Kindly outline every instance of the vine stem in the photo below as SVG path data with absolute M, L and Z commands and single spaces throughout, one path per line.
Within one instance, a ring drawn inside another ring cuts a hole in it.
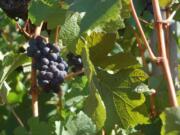
M 36 70 L 33 65 L 37 62 L 35 60 L 33 57 L 32 62 L 32 64 L 31 69 L 32 67 L 31 76 L 31 89 L 32 103 L 32 107 L 33 115 L 34 117 L 38 117 L 39 116 L 38 103 L 38 90 L 37 83 L 36 74 Z M 35 38 L 40 35 L 42 26 L 43 25 L 43 21 L 39 26 L 36 27 L 34 37 Z
M 147 39 L 143 30 L 140 22 L 135 9 L 133 2 L 133 0 L 130 0 L 130 7 L 132 11 L 133 18 L 134 18 L 138 29 L 142 37 L 144 44 L 147 49 L 150 56 L 151 60 L 157 62 L 158 60 L 158 59 L 154 54 L 149 44 Z
M 169 40 L 170 36 L 170 24 L 169 23 L 164 26 L 165 32 L 165 36 L 166 37 L 165 40 L 166 38 L 165 42 L 166 46 L 166 51 L 169 64 L 170 64 L 170 38 Z M 166 18 L 168 18 L 170 14 L 169 9 L 166 9 L 165 14 Z
M 139 37 L 137 33 L 134 31 L 134 36 L 136 37 L 137 45 L 137 46 L 139 49 L 142 60 L 143 67 L 147 68 L 147 65 L 144 54 L 145 52 L 145 50 L 142 45 Z
M 178 106 L 177 98 L 176 97 L 175 88 L 173 82 L 169 64 L 166 51 L 165 38 L 163 27 L 162 18 L 159 5 L 159 1 L 157 0 L 152 0 L 153 7 L 155 20 L 156 24 L 156 28 L 157 32 L 159 45 L 158 45 L 160 49 L 162 58 L 163 58 L 163 60 L 161 64 L 164 70 L 164 73 L 167 80 L 168 85 L 168 89 L 169 101 L 171 106 L 176 107 Z
M 65 77 L 65 80 L 70 80 L 70 79 L 79 75 L 83 73 L 84 73 L 84 69 L 81 70 L 74 73 L 75 72 L 73 72 L 69 74 Z
M 60 26 L 59 25 L 56 27 L 55 38 L 55 44 L 58 45 L 58 39 L 60 30 Z
M 24 125 L 22 121 L 13 108 L 11 108 L 12 113 L 22 128 L 23 126 L 24 128 Z
M 103 128 L 102 131 L 101 135 L 105 135 L 105 130 Z

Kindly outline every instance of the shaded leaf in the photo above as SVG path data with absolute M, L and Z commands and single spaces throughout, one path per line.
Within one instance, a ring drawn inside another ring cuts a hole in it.
M 86 74 L 89 79 L 89 89 L 90 93 L 86 101 L 85 106 L 85 111 L 88 116 L 92 118 L 93 122 L 96 124 L 97 130 L 100 130 L 104 125 L 104 123 L 106 119 L 106 112 L 104 104 L 94 84 L 93 79 L 96 74 L 94 67 L 91 62 L 89 58 L 89 52 L 87 47 L 86 46 L 83 50 L 82 54 L 83 58 L 83 62 L 85 67 Z
M 84 13 L 85 13 L 85 15 L 82 20 L 80 24 L 81 29 L 81 33 L 91 28 L 93 28 L 99 26 L 103 28 L 104 27 L 109 23 L 112 21 L 122 20 L 120 22 L 120 29 L 123 25 L 124 27 L 122 19 L 120 15 L 120 10 L 122 7 L 121 2 L 118 0 L 105 0 L 101 1 L 93 0 L 85 0 L 87 1 L 81 0 L 77 0 L 71 5 L 70 10 L 77 12 Z
M 85 114 L 81 111 L 82 112 L 79 112 L 75 118 L 71 117 L 69 119 L 66 125 L 67 130 L 69 134 L 70 135 L 95 135 L 96 131 L 96 127 L 93 123 L 91 119 Z
M 32 21 L 33 24 L 39 25 L 42 21 L 47 22 L 48 22 L 48 28 L 52 29 L 56 27 L 56 26 L 61 24 L 61 25 L 63 24 L 65 20 L 66 10 L 61 8 L 59 4 L 59 7 L 57 3 L 56 5 L 54 4 L 50 4 L 52 5 L 48 4 L 50 3 L 44 2 L 41 0 L 32 0 L 29 6 L 28 18 Z
M 179 135 L 180 133 L 180 108 L 178 107 L 176 108 L 167 108 L 160 116 L 160 117 L 162 121 L 161 135 Z
M 3 66 L 3 70 L 1 70 L 0 82 L 0 86 L 1 88 L 3 83 L 7 78 L 16 68 L 29 61 L 30 59 L 25 55 L 27 54 L 10 54 L 6 60 L 6 57 L 5 57 L 3 62 L 4 62 Z

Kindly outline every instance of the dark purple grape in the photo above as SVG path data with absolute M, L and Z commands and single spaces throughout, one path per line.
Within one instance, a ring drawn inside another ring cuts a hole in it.
M 76 56 L 72 53 L 69 53 L 67 56 L 68 60 L 68 64 L 73 67 L 72 68 L 72 70 L 71 68 L 72 72 L 76 72 L 80 70 L 82 70 L 83 66 L 82 60 L 80 56 L 78 56 L 80 55 Z
M 82 62 L 81 58 L 77 58 L 77 62 L 78 64 L 82 64 Z
M 42 58 L 41 61 L 43 65 L 48 65 L 49 64 L 49 60 L 46 58 Z
M 46 75 L 46 71 L 40 71 L 39 74 L 39 76 L 45 76 Z
M 60 49 L 55 43 L 51 48 L 54 53 L 59 53 L 60 51 Z
M 46 46 L 46 48 L 45 46 L 42 50 L 43 55 L 48 55 L 50 50 L 50 48 Z
M 51 72 L 46 72 L 46 76 L 47 80 L 49 80 L 53 79 L 53 73 Z
M 66 60 L 65 62 L 63 59 L 62 64 L 64 64 L 66 72 L 68 69 L 68 63 L 67 65 Z
M 56 62 L 55 61 L 53 65 L 57 66 L 59 64 Z
M 61 63 L 60 62 L 57 66 L 58 69 L 62 71 L 63 70 L 65 70 L 65 65 Z
M 50 61 L 49 65 L 50 63 L 50 65 L 54 65 L 55 62 L 54 61 Z
M 59 63 L 60 63 L 64 60 L 59 56 L 58 56 L 57 61 Z
M 38 82 L 38 83 L 40 86 L 44 86 L 49 85 L 49 81 L 47 80 L 43 80 L 39 79 Z
M 43 38 L 40 36 L 38 36 L 34 39 L 36 40 L 36 44 L 41 44 L 43 42 Z
M 55 74 L 59 71 L 55 65 L 50 65 L 50 69 L 54 74 L 55 72 Z
M 48 70 L 49 68 L 47 65 L 43 65 L 43 67 L 42 65 L 40 69 L 43 70 Z
M 49 55 L 49 59 L 55 61 L 57 61 L 58 57 L 59 56 L 55 53 L 50 53 Z
M 64 71 L 61 71 L 56 74 L 56 79 L 60 81 L 58 82 L 62 83 L 64 80 L 65 75 Z

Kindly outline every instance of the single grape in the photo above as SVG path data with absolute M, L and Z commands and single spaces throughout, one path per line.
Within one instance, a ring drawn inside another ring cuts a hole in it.
M 66 60 L 65 62 L 63 59 L 62 64 L 64 64 L 66 72 L 68 69 L 68 63 L 67 65 Z
M 55 44 L 53 44 L 51 48 L 54 53 L 59 53 L 60 52 L 60 48 Z
M 49 81 L 48 80 L 44 80 L 38 79 L 38 83 L 40 86 L 44 86 L 49 85 Z
M 67 72 L 65 71 L 61 71 L 65 79 L 66 75 L 67 77 Z
M 55 61 L 57 61 L 58 57 L 59 56 L 55 53 L 50 53 L 49 55 L 49 59 Z
M 50 61 L 49 65 L 54 65 L 55 62 L 54 61 Z
M 49 80 L 53 79 L 53 73 L 51 72 L 46 72 L 46 75 L 45 75 L 48 81 Z
M 43 38 L 40 36 L 38 36 L 34 39 L 36 40 L 36 44 L 42 43 L 43 42 Z
M 40 69 L 43 70 L 48 70 L 49 68 L 47 65 L 43 65 L 43 67 L 42 65 Z
M 57 66 L 58 69 L 62 71 L 63 70 L 65 70 L 65 65 L 61 63 L 60 62 Z
M 49 60 L 46 58 L 42 58 L 41 61 L 43 65 L 48 65 L 49 64 Z
M 50 48 L 48 47 L 44 47 L 42 50 L 43 55 L 48 55 L 50 50 Z
M 58 62 L 54 62 L 53 66 L 54 65 L 57 66 L 58 64 Z
M 40 77 L 42 75 L 43 77 L 46 73 L 46 71 L 43 71 L 43 70 L 39 72 Z
M 79 56 L 77 59 L 77 63 L 80 64 L 82 64 L 82 60 Z
M 59 71 L 55 65 L 50 65 L 50 69 L 54 74 L 55 72 L 55 74 Z
M 59 71 L 56 75 L 56 79 L 60 82 L 58 83 L 62 83 L 64 80 L 65 75 L 64 71 Z

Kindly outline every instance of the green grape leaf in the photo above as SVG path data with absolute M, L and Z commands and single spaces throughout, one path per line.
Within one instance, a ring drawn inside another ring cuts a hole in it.
M 29 135 L 25 128 L 21 127 L 19 127 L 15 129 L 14 134 L 15 135 Z
M 89 56 L 89 52 L 87 47 L 84 47 L 82 54 L 83 61 L 85 69 L 85 72 L 88 78 L 89 82 L 89 89 L 90 93 L 85 103 L 85 111 L 88 116 L 91 117 L 91 118 L 96 125 L 98 131 L 99 130 L 104 126 L 104 123 L 106 119 L 106 112 L 104 104 L 94 84 L 93 79 L 96 74 L 94 67 L 91 62 Z
M 98 60 L 99 61 L 105 56 L 113 49 L 116 37 L 116 34 L 114 33 L 97 32 L 96 32 L 92 32 L 88 34 L 87 34 L 83 37 L 81 37 L 78 41 L 78 42 L 76 46 L 76 52 L 77 54 L 81 54 L 82 50 L 83 47 L 86 46 L 89 48 L 93 48 L 90 51 L 90 53 L 93 53 L 94 57 L 96 57 Z M 97 54 L 92 52 L 96 51 L 99 53 Z M 93 61 L 93 58 L 90 54 L 90 56 Z
M 88 30 L 88 29 L 92 29 L 98 26 L 104 28 L 106 27 L 108 23 L 118 21 L 122 24 L 117 25 L 121 27 L 125 25 L 123 25 L 123 20 L 120 15 L 120 9 L 122 8 L 122 4 L 121 4 L 120 0 L 105 0 L 101 1 L 93 0 L 85 0 L 87 1 L 81 0 L 77 0 L 70 6 L 70 10 L 81 13 L 85 14 L 80 24 L 81 32 L 81 33 Z
M 29 134 L 34 135 L 42 135 L 40 134 L 45 135 L 53 135 L 53 131 L 54 132 L 52 128 L 49 123 L 44 122 L 40 122 L 38 118 L 30 118 L 28 121 L 28 123 L 30 131 L 27 131 L 25 128 L 21 127 L 16 128 L 14 132 L 15 135 L 31 135 Z
M 70 135 L 95 135 L 96 131 L 96 127 L 95 124 L 93 124 L 92 120 L 84 113 L 82 111 L 78 113 L 76 117 L 69 117 L 69 118 L 66 124 L 67 131 L 69 134 Z
M 3 83 L 11 73 L 18 67 L 25 63 L 30 61 L 30 59 L 25 55 L 27 54 L 10 54 L 6 56 L 3 61 L 3 67 L 0 73 L 1 74 L 0 81 L 0 86 L 1 88 Z
M 176 107 L 178 108 L 166 108 L 164 112 L 160 115 L 160 117 L 162 121 L 161 135 L 179 135 L 180 133 L 180 127 L 179 129 L 180 125 L 180 107 Z
M 80 16 L 78 13 L 74 13 L 74 14 L 67 17 L 64 24 L 63 24 L 61 28 L 60 37 L 62 40 L 64 45 L 66 45 L 70 51 L 74 52 L 74 51 L 76 48 L 76 43 L 78 40 L 79 36 L 80 28 L 78 24 L 78 23 Z
M 100 67 L 113 70 L 130 67 L 130 66 L 134 66 L 138 67 L 139 65 L 136 59 L 130 52 L 126 53 L 119 53 L 112 55 L 109 56 L 115 46 L 116 36 L 116 35 L 117 34 L 113 33 L 97 32 L 93 32 L 89 34 L 85 36 L 84 35 L 84 40 L 82 39 L 79 40 L 76 46 L 76 53 L 79 54 L 83 51 L 82 50 L 83 46 L 87 46 L 89 48 L 90 52 L 90 58 L 94 66 L 100 66 Z
M 143 94 L 139 94 L 134 92 L 133 89 L 140 83 L 145 81 L 148 77 L 142 70 L 138 69 L 124 69 L 117 72 L 119 73 L 113 74 L 109 74 L 103 71 L 99 71 L 98 74 L 96 82 L 97 82 L 96 85 L 98 89 L 105 104 L 107 110 L 114 110 L 113 114 L 117 114 L 112 116 L 111 117 L 112 113 L 108 115 L 108 111 L 107 114 L 107 118 L 109 117 L 108 116 L 113 119 L 115 119 L 112 117 L 118 117 L 118 119 L 114 121 L 119 121 L 118 124 L 120 124 L 125 128 L 136 126 L 138 124 L 147 124 L 149 119 L 148 117 L 147 110 L 145 104 L 145 98 Z M 107 95 L 106 93 L 109 93 L 108 99 L 107 97 L 106 99 Z M 114 103 L 109 103 L 109 102 L 113 102 Z
M 64 23 L 66 14 L 66 9 L 62 9 L 58 3 L 54 4 L 50 4 L 47 2 L 43 2 L 43 0 L 32 0 L 29 5 L 29 8 L 28 17 L 32 22 L 34 24 L 39 25 L 42 21 L 47 22 L 47 25 L 49 29 L 53 29 L 54 28 L 58 25 L 62 25 Z

